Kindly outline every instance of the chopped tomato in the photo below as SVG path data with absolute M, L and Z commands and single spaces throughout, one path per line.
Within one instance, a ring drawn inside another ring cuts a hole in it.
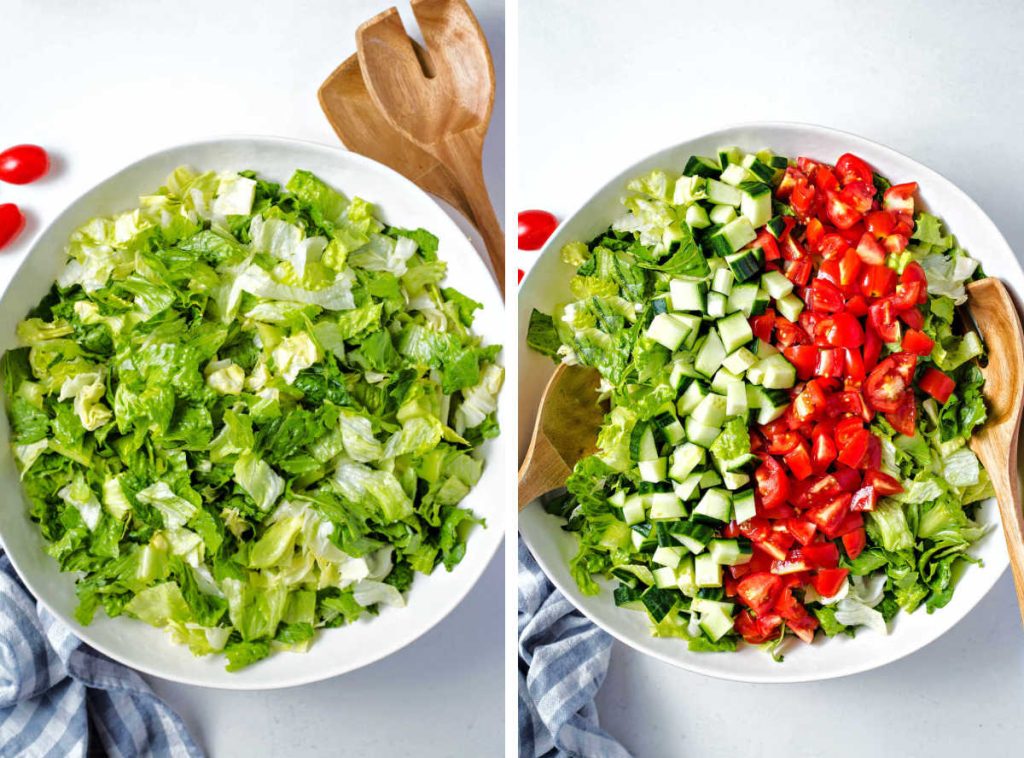
M 806 518 L 814 523 L 827 535 L 832 534 L 846 516 L 853 496 L 849 493 L 842 493 L 831 500 L 808 510 L 805 514 Z
M 788 166 L 779 185 L 775 191 L 775 195 L 780 199 L 787 199 L 798 184 L 807 182 L 807 177 L 796 167 Z
M 905 311 L 916 307 L 919 301 L 921 291 L 924 285 L 919 282 L 901 282 L 896 285 L 895 292 L 892 297 L 893 307 L 898 311 Z
M 880 362 L 867 377 L 865 384 L 865 392 L 869 403 L 877 410 L 884 412 L 894 412 L 898 410 L 906 394 L 912 395 L 911 385 L 916 364 L 916 356 L 905 352 L 891 355 Z
M 868 430 L 862 429 L 857 429 L 844 444 L 839 445 L 838 457 L 838 461 L 852 468 L 857 468 L 862 465 L 868 452 L 869 441 L 872 436 Z
M 886 237 L 883 244 L 885 250 L 889 253 L 899 253 L 906 249 L 909 243 L 909 237 L 902 234 L 891 234 Z
M 859 347 L 863 342 L 864 332 L 858 320 L 848 313 L 838 312 L 831 319 L 825 334 L 825 340 L 828 344 L 836 347 L 853 348 Z
M 820 473 L 824 471 L 837 457 L 837 449 L 834 441 L 831 435 L 824 431 L 814 434 L 811 454 L 812 464 L 815 470 Z
M 784 455 L 789 453 L 795 449 L 803 441 L 801 436 L 797 433 L 790 431 L 784 431 L 770 436 L 766 436 L 767 441 L 766 450 L 770 455 Z
M 927 277 L 923 268 L 918 262 L 912 261 L 906 265 L 902 273 L 899 278 L 900 283 L 906 284 L 916 282 L 921 285 L 919 295 L 918 304 L 924 304 L 927 300 Z
M 790 262 L 785 271 L 785 276 L 796 285 L 801 286 L 805 286 L 809 280 L 813 269 L 813 264 L 811 260 L 806 258 L 802 260 L 795 260 Z
M 857 246 L 856 251 L 861 260 L 866 264 L 871 265 L 884 265 L 886 257 L 886 251 L 874 236 L 869 232 L 865 232 Z
M 831 542 L 822 542 L 804 546 L 801 550 L 804 559 L 816 568 L 833 568 L 838 565 L 839 557 L 839 552 L 837 546 Z
M 801 440 L 796 447 L 784 456 L 784 460 L 792 475 L 798 480 L 802 480 L 808 477 L 813 473 L 813 469 L 809 450 L 805 441 Z
M 876 469 L 870 469 L 864 473 L 864 485 L 872 487 L 879 494 L 885 496 L 900 494 L 904 491 L 901 482 L 897 479 L 883 472 Z
M 802 545 L 807 545 L 813 540 L 817 529 L 816 525 L 810 522 L 799 519 L 792 518 L 786 520 L 786 527 L 795 540 Z
M 844 365 L 844 356 L 841 348 L 833 349 L 820 349 L 815 370 L 817 376 L 824 378 L 838 378 L 842 376 Z
M 790 197 L 790 203 L 794 211 L 799 219 L 809 219 L 811 213 L 816 199 L 816 191 L 814 187 L 805 182 L 799 183 L 794 187 Z
M 885 418 L 896 431 L 905 436 L 914 436 L 916 431 L 916 422 L 917 410 L 916 401 L 913 392 L 906 392 L 898 408 L 894 412 L 885 412 Z
M 934 341 L 924 333 L 915 329 L 909 329 L 904 333 L 902 344 L 903 350 L 919 356 L 929 356 L 934 346 Z
M 876 508 L 878 494 L 875 488 L 870 485 L 865 485 L 856 491 L 851 502 L 851 511 L 872 511 Z
M 767 509 L 772 509 L 785 503 L 789 494 L 790 485 L 789 480 L 782 466 L 770 455 L 764 455 L 762 465 L 755 470 L 755 479 L 762 506 Z
M 758 645 L 767 642 L 775 630 L 766 630 L 759 624 L 759 620 L 754 618 L 750 610 L 744 609 L 735 617 L 734 626 L 736 631 L 747 643 Z
M 833 283 L 818 277 L 811 285 L 806 299 L 808 307 L 815 311 L 833 313 L 842 310 L 844 306 L 844 298 L 842 293 Z
M 940 370 L 933 368 L 929 368 L 920 379 L 918 386 L 925 392 L 930 395 L 940 404 L 945 404 L 955 389 L 956 385 L 955 381 Z
M 825 211 L 832 224 L 841 230 L 849 229 L 861 219 L 861 213 L 844 197 L 836 191 L 829 190 L 825 191 Z
M 775 311 L 768 308 L 763 315 L 753 316 L 750 319 L 750 325 L 754 336 L 767 343 L 771 343 L 775 320 Z
M 811 567 L 810 563 L 802 556 L 801 552 L 802 548 L 796 548 L 789 551 L 786 556 L 773 562 L 770 570 L 773 575 L 781 576 L 808 571 Z
M 891 186 L 884 192 L 883 199 L 883 206 L 886 210 L 906 212 L 913 214 L 915 206 L 914 203 L 914 194 L 917 190 L 918 186 L 916 182 L 910 182 Z
M 811 252 L 816 253 L 821 252 L 821 245 L 825 235 L 825 228 L 819 219 L 812 219 L 806 224 L 804 235 L 804 241 L 806 246 Z
M 801 422 L 812 420 L 824 411 L 827 400 L 819 382 L 815 380 L 807 381 L 803 389 L 795 398 L 792 405 L 793 411 L 797 419 Z
M 814 374 L 818 358 L 818 348 L 812 345 L 791 345 L 793 346 L 783 348 L 782 352 L 788 361 L 793 364 L 796 369 L 798 377 L 802 380 L 810 379 Z
M 844 201 L 846 202 L 860 214 L 864 214 L 872 210 L 876 190 L 872 182 L 853 182 L 845 186 L 840 194 Z
M 849 569 L 831 568 L 827 568 L 819 571 L 812 581 L 814 587 L 818 594 L 826 598 L 832 597 L 838 593 L 846 582 L 849 573 Z
M 868 164 L 858 157 L 850 153 L 845 153 L 839 157 L 835 165 L 835 172 L 844 186 L 857 182 L 861 182 L 871 184 L 873 181 L 873 173 Z
M 865 297 L 874 298 L 885 296 L 894 292 L 897 278 L 894 270 L 884 265 L 867 265 L 862 269 L 860 285 L 861 292 Z
M 885 343 L 892 343 L 899 342 L 901 330 L 891 298 L 881 298 L 869 307 L 869 321 L 874 330 Z
M 892 212 L 883 210 L 867 213 L 864 220 L 867 231 L 879 239 L 884 239 L 895 230 L 896 220 Z
M 782 589 L 782 582 L 777 576 L 767 572 L 757 572 L 746 576 L 739 583 L 737 587 L 737 594 L 744 604 L 759 614 L 767 612 L 773 607 Z
M 882 342 L 876 333 L 872 330 L 866 330 L 863 352 L 863 360 L 865 369 L 869 371 L 875 368 L 878 363 L 882 347 Z
M 911 308 L 900 312 L 899 312 L 898 316 L 908 327 L 919 330 L 923 328 L 924 322 L 924 317 L 919 308 Z
M 845 551 L 850 560 L 854 560 L 861 554 L 866 546 L 866 530 L 862 527 L 842 535 L 841 539 Z
M 800 639 L 804 642 L 810 644 L 813 640 L 815 632 L 819 625 L 818 619 L 808 614 L 801 617 L 788 620 L 787 624 L 787 628 L 795 634 Z

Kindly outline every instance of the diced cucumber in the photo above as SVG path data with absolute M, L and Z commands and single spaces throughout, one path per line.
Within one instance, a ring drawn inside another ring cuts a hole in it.
M 631 431 L 629 446 L 631 459 L 635 461 L 647 461 L 659 458 L 657 444 L 649 424 L 641 421 L 636 423 Z
M 744 153 L 736 146 L 720 147 L 717 152 L 719 163 L 723 170 L 730 164 L 742 164 L 744 157 Z
M 689 415 L 684 422 L 687 436 L 687 439 L 695 444 L 705 448 L 709 448 L 721 431 L 718 427 L 709 426 L 702 424 Z
M 717 393 L 723 395 L 727 395 L 728 387 L 736 383 L 743 384 L 743 376 L 735 374 L 723 367 L 715 375 L 712 380 L 711 385 L 712 390 Z
M 761 182 L 770 183 L 773 179 L 775 175 L 776 169 L 761 160 L 755 155 L 749 154 L 742 160 L 742 165 Z
M 693 367 L 693 357 L 688 354 L 678 354 L 672 359 L 669 377 L 669 383 L 674 389 L 678 390 L 686 379 L 701 376 Z
M 674 566 L 664 566 L 653 570 L 654 586 L 660 589 L 673 589 L 677 587 L 678 580 Z M 659 548 L 655 552 L 656 555 L 659 550 L 665 550 L 668 548 Z
M 711 221 L 707 212 L 701 205 L 695 203 L 686 208 L 685 221 L 690 227 L 696 229 L 701 229 L 706 228 L 711 225 Z
M 703 322 L 701 316 L 694 313 L 683 313 L 673 313 L 677 320 L 686 327 L 688 331 L 687 336 L 684 341 L 684 347 L 688 348 L 692 348 L 696 342 L 700 334 L 700 330 Z
M 684 482 L 697 467 L 704 463 L 706 454 L 704 449 L 688 441 L 675 449 L 672 455 L 669 473 L 670 478 L 678 482 Z
M 747 317 L 751 315 L 757 295 L 758 287 L 757 283 L 743 283 L 734 285 L 729 297 L 727 307 L 727 311 L 731 313 L 737 312 L 742 313 Z
M 761 279 L 761 286 L 771 297 L 777 300 L 784 298 L 792 292 L 794 288 L 794 284 L 779 271 L 769 271 L 764 274 Z
M 714 530 L 707 525 L 692 521 L 681 521 L 672 525 L 670 530 L 671 536 L 694 554 L 698 554 L 704 551 L 706 546 L 714 537 Z
M 725 225 L 737 218 L 737 213 L 735 208 L 730 205 L 714 205 L 708 216 L 711 222 L 718 225 Z
M 712 329 L 695 357 L 694 364 L 695 369 L 705 376 L 710 378 L 718 370 L 729 351 L 726 350 L 717 330 Z M 718 321 L 719 326 L 724 321 Z
M 688 334 L 687 328 L 677 317 L 669 313 L 660 313 L 654 317 L 645 334 L 649 338 L 662 345 L 672 352 L 678 349 Z
M 667 461 L 666 457 L 660 457 L 653 460 L 642 460 L 638 462 L 638 466 L 642 480 L 648 482 L 656 483 L 664 481 L 666 477 Z
M 677 410 L 681 416 L 688 416 L 704 398 L 708 393 L 707 386 L 699 380 L 693 379 L 690 383 L 677 402 Z
M 677 445 L 685 439 L 685 431 L 675 414 L 669 411 L 665 411 L 652 419 L 652 423 L 658 433 L 664 441 L 670 445 Z
M 649 616 L 654 623 L 659 623 L 672 609 L 678 600 L 678 596 L 674 589 L 651 587 L 641 596 L 641 600 Z
M 729 417 L 742 415 L 746 414 L 748 410 L 747 393 L 747 385 L 742 383 L 730 384 L 727 389 L 726 396 L 727 401 L 726 408 L 726 412 Z
M 694 557 L 694 563 L 695 583 L 698 588 L 705 587 L 717 587 L 722 585 L 722 566 L 716 562 L 709 553 L 703 553 Z
M 756 409 L 760 408 L 761 396 L 761 388 L 752 384 L 747 384 L 745 388 L 746 392 L 746 400 L 748 409 Z
M 758 359 L 763 359 L 779 353 L 778 349 L 763 340 L 758 339 L 755 354 Z
M 694 561 L 692 556 L 686 555 L 681 560 L 679 565 L 676 570 L 677 582 L 678 589 L 685 595 L 689 597 L 694 597 L 697 593 L 697 588 L 695 582 Z
M 721 267 L 716 270 L 713 276 L 712 283 L 712 290 L 723 295 L 728 296 L 731 292 L 735 279 L 730 269 L 726 267 Z
M 691 413 L 691 418 L 702 425 L 710 427 L 721 428 L 726 418 L 726 409 L 727 401 L 724 395 L 712 393 L 707 395 Z
M 780 390 L 773 390 L 761 389 L 760 394 L 760 403 L 757 420 L 759 424 L 766 424 L 771 422 L 782 416 L 785 412 L 789 404 L 788 393 Z
M 776 301 L 776 306 L 779 314 L 791 321 L 797 321 L 804 308 L 804 303 L 795 293 L 791 293 Z
M 693 176 L 716 177 L 720 174 L 721 168 L 715 160 L 711 158 L 700 156 L 690 156 L 683 170 L 683 176 Z
M 766 291 L 759 287 L 756 294 L 751 313 L 751 315 L 760 315 L 764 313 L 771 302 L 771 298 Z
M 750 481 L 750 476 L 744 472 L 738 471 L 726 471 L 722 473 L 723 484 L 729 491 L 735 491 L 747 485 Z
M 769 222 L 772 216 L 772 195 L 770 186 L 761 182 L 744 182 L 738 186 L 742 194 L 740 209 L 741 215 L 749 220 L 754 229 L 760 228 Z
M 652 553 L 657 546 L 657 542 L 655 533 L 651 523 L 645 520 L 630 526 L 631 536 L 631 541 L 635 549 L 641 552 L 648 553 Z M 643 504 L 643 498 L 639 500 Z
M 699 484 L 702 477 L 702 473 L 692 473 L 681 482 L 674 485 L 673 489 L 675 494 L 683 501 L 688 501 L 694 498 L 699 489 Z
M 731 615 L 735 610 L 735 603 L 713 599 L 710 597 L 704 597 L 704 595 L 718 594 L 712 589 L 699 592 L 693 600 L 690 607 L 692 612 L 699 613 L 714 609 L 720 609 Z
M 734 621 L 725 611 L 720 608 L 715 608 L 700 614 L 699 624 L 701 629 L 708 637 L 712 642 L 716 642 L 731 631 L 734 625 Z
M 719 292 L 710 292 L 707 296 L 707 315 L 712 318 L 722 318 L 726 313 L 727 297 Z
M 795 369 L 782 354 L 776 354 L 763 359 L 756 365 L 765 371 L 762 384 L 766 389 L 787 389 L 792 387 L 796 381 Z
M 740 216 L 726 224 L 711 236 L 723 239 L 728 245 L 730 253 L 734 253 L 742 249 L 756 238 L 756 234 L 750 220 L 743 216 Z
M 708 521 L 712 523 L 725 523 L 730 520 L 732 507 L 730 495 L 725 489 L 711 488 L 706 491 L 693 511 L 694 518 Z
M 725 260 L 737 281 L 744 282 L 756 276 L 763 266 L 764 254 L 762 248 L 756 247 L 747 249 L 725 256 Z
M 674 188 L 673 195 L 673 204 L 680 206 L 687 205 L 707 198 L 706 189 L 707 178 L 700 176 L 683 176 L 678 179 Z
M 752 548 L 749 541 L 736 539 L 714 539 L 708 545 L 709 554 L 714 558 L 717 563 L 724 565 L 740 565 L 749 562 L 752 557 Z
M 733 313 L 718 321 L 716 327 L 720 337 L 722 346 L 726 354 L 734 352 L 751 341 L 754 336 L 746 316 L 741 313 Z
M 755 497 L 753 491 L 749 489 L 734 493 L 732 497 L 733 507 L 733 517 L 737 523 L 743 523 L 756 515 L 756 510 Z
M 752 174 L 740 164 L 730 164 L 723 169 L 720 177 L 721 181 L 729 185 L 738 186 L 743 183 L 752 179 Z
M 612 495 L 608 498 L 608 502 L 612 505 L 617 507 L 622 508 L 625 502 L 626 496 L 626 492 L 623 490 L 619 490 Z
M 716 471 L 712 469 L 704 471 L 701 478 L 700 485 L 701 489 L 706 489 L 718 486 L 722 481 L 720 477 Z
M 709 202 L 716 205 L 729 205 L 735 207 L 739 207 L 742 200 L 742 196 L 738 189 L 715 179 L 707 179 L 705 187 L 706 197 Z
M 645 520 L 646 516 L 646 512 L 643 497 L 636 495 L 632 495 L 626 499 L 622 506 L 623 517 L 627 525 L 631 526 L 639 523 Z
M 678 546 L 660 547 L 655 550 L 651 560 L 655 563 L 672 569 L 676 569 L 684 553 L 685 548 Z M 670 586 L 674 586 L 676 581 L 674 575 Z M 716 543 L 713 539 L 712 544 Z
M 657 492 L 652 495 L 649 517 L 651 521 L 675 519 L 683 518 L 686 514 L 681 501 L 674 493 Z
M 670 295 L 673 311 L 689 311 L 701 313 L 705 312 L 705 300 L 706 286 L 704 282 L 679 279 L 672 279 L 670 283 Z
M 756 363 L 758 359 L 750 350 L 745 347 L 740 347 L 727 356 L 723 363 L 723 367 L 732 373 L 741 376 L 748 368 Z

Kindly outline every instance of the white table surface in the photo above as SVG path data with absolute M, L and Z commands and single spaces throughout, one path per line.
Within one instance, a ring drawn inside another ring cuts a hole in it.
M 1019 31 L 1024 25 L 1024 6 L 1014 3 L 940 1 L 827 3 L 804 0 L 779 3 L 738 0 L 729 3 L 599 0 L 519 0 L 518 207 L 545 208 L 563 217 L 624 166 L 662 147 L 731 123 L 759 120 L 806 121 L 845 129 L 888 144 L 944 174 L 978 201 L 1021 255 L 1024 251 L 1024 220 L 1017 190 L 1020 161 L 1024 59 L 1019 53 Z M 1024 639 L 1008 573 L 971 615 L 940 640 L 908 658 L 880 670 L 831 682 L 776 686 L 724 682 L 684 672 L 615 644 L 610 671 L 597 700 L 605 727 L 639 757 L 686 756 L 996 756 L 1024 743 Z M 527 268 L 532 254 L 519 252 L 519 265 Z
M 305 0 L 298 2 L 255 0 L 188 0 L 132 2 L 109 0 L 0 0 L 0 26 L 4 40 L 0 57 L 0 143 L 38 142 L 52 151 L 57 165 L 50 179 L 25 187 L 0 186 L 0 202 L 17 202 L 29 217 L 25 233 L 0 255 L 0 285 L 5 285 L 38 231 L 76 196 L 124 165 L 158 149 L 194 139 L 231 134 L 268 134 L 338 144 L 316 101 L 316 88 L 353 50 L 356 25 L 392 4 L 389 0 Z M 500 553 L 470 595 L 449 617 L 413 645 L 377 664 L 319 684 L 267 693 L 238 693 L 208 690 L 150 679 L 152 686 L 176 708 L 211 756 L 455 756 L 500 754 L 503 744 L 503 562 Z M 485 150 L 485 174 L 501 219 L 504 205 L 504 9 L 501 0 L 471 0 L 492 47 L 499 84 L 491 130 Z M 412 18 L 407 4 L 399 10 L 407 21 Z

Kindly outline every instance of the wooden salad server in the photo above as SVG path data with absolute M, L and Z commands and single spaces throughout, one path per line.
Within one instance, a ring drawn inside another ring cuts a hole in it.
M 1001 516 L 1021 616 L 1024 621 L 1024 517 L 1020 505 L 1018 459 L 1018 439 L 1024 401 L 1024 334 L 1014 303 L 1002 281 L 990 277 L 969 283 L 967 308 L 986 345 L 989 361 L 981 370 L 985 378 L 983 394 L 988 406 L 988 420 L 972 436 L 970 446 L 984 465 L 992 481 Z
M 504 294 L 504 235 L 490 199 L 483 176 L 482 150 L 493 107 L 495 84 L 493 64 L 484 34 L 465 0 L 412 0 L 411 5 L 426 43 L 426 55 L 420 56 L 406 32 L 396 9 L 391 8 L 363 24 L 356 32 L 360 68 L 371 98 L 387 121 L 401 134 L 431 155 L 449 172 L 469 208 L 484 241 L 500 289 Z
M 440 198 L 455 208 L 476 227 L 476 222 L 469 207 L 448 171 L 432 156 L 395 129 L 381 114 L 369 94 L 359 66 L 358 57 L 354 54 L 347 59 L 324 81 L 317 93 L 320 105 L 332 127 L 344 145 L 349 149 L 386 165 L 405 176 L 426 191 Z M 422 50 L 416 42 L 411 41 L 419 56 Z
M 531 441 L 519 473 L 518 497 L 520 510 L 538 497 L 563 486 L 577 461 L 595 452 L 598 435 L 607 407 L 597 399 L 600 376 L 596 370 L 588 367 L 560 364 L 551 377 L 542 397 Z

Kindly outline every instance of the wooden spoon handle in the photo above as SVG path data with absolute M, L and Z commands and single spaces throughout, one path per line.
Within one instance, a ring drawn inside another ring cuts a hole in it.
M 1014 429 L 1011 438 L 1004 447 L 1000 446 L 1000 457 L 994 459 L 1000 463 L 987 467 L 995 492 L 1001 516 L 1022 622 L 1024 622 L 1024 514 L 1021 509 L 1019 487 L 1019 475 L 1017 469 L 1017 444 L 1018 431 Z M 990 461 L 996 456 L 988 456 Z
M 430 147 L 435 156 L 446 168 L 460 189 L 472 216 L 472 220 L 482 236 L 502 297 L 505 298 L 505 241 L 504 234 L 491 202 L 482 171 L 482 144 L 477 136 L 464 132 L 459 132 L 445 140 Z

